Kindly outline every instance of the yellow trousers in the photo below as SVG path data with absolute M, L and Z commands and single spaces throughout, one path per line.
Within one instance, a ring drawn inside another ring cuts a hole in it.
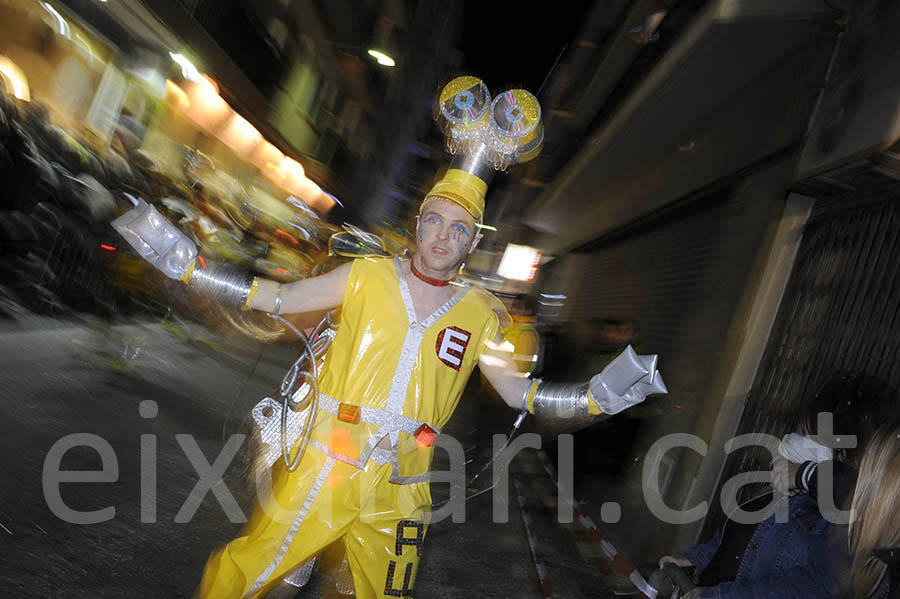
M 390 483 L 391 463 L 380 465 L 370 460 L 363 470 L 334 459 L 310 447 L 295 472 L 288 472 L 280 459 L 276 466 L 269 491 L 261 491 L 253 512 L 240 535 L 211 556 L 205 567 L 200 588 L 201 599 L 232 599 L 262 597 L 287 575 L 335 541 L 343 539 L 358 599 L 382 597 L 412 597 L 416 571 L 428 522 L 431 500 L 428 482 L 403 485 Z

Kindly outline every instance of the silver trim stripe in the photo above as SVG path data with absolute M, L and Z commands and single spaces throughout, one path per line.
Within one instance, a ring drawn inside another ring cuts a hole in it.
M 317 439 L 309 439 L 310 446 L 314 447 L 329 457 L 341 462 L 357 467 L 361 470 L 366 467 L 366 463 L 369 457 L 365 455 L 366 450 L 363 448 L 363 453 L 360 459 L 356 460 L 332 449 Z M 366 446 L 372 445 L 373 450 L 376 443 L 372 443 L 372 439 L 369 439 L 369 442 Z
M 457 304 L 469 290 L 470 286 L 466 284 L 460 287 L 454 295 L 421 322 L 417 322 L 414 305 L 407 281 L 402 268 L 402 261 L 398 258 L 394 258 L 394 264 L 400 292 L 407 315 L 409 326 L 395 372 L 387 403 L 387 411 L 396 414 L 402 413 L 413 371 L 424 335 L 431 326 Z
M 326 455 L 336 460 L 353 466 L 359 469 L 364 469 L 369 457 L 373 451 L 378 442 L 376 438 L 372 437 L 367 444 L 362 453 L 360 459 L 355 460 L 333 449 L 326 444 L 313 438 L 310 439 L 310 445 Z
M 334 458 L 328 457 L 325 462 L 294 520 L 287 532 L 278 551 L 270 564 L 257 579 L 243 597 L 250 597 L 258 592 L 270 578 L 285 557 L 295 537 L 325 482 L 330 474 L 336 462 Z
M 387 411 L 396 414 L 402 414 L 409 384 L 424 334 L 416 320 L 414 306 L 407 282 L 403 274 L 400 258 L 394 258 L 394 264 L 401 296 L 407 315 L 409 327 L 405 336 L 400 356 L 395 371 L 387 403 Z
M 392 451 L 390 451 L 376 446 L 369 458 L 372 461 L 379 465 L 383 465 L 391 462 Z
M 401 296 L 407 315 L 408 322 L 412 328 L 416 323 L 416 316 L 414 306 L 406 279 L 403 273 L 402 266 L 403 260 L 395 256 L 394 261 L 395 272 L 398 280 L 399 289 Z

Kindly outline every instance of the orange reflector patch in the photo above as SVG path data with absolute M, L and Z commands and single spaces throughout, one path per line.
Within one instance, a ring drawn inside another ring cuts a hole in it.
M 332 429 L 331 434 L 331 448 L 339 453 L 349 456 L 351 447 L 350 430 L 346 429 Z
M 415 436 L 417 443 L 423 447 L 431 447 L 434 443 L 437 437 L 437 432 L 428 425 L 423 423 L 415 432 Z
M 116 249 L 116 247 L 106 244 L 101 244 L 100 247 L 105 250 L 110 251 L 115 251 Z
M 206 262 L 203 256 L 198 256 L 200 262 L 203 269 L 206 269 L 207 267 Z
M 340 402 L 338 410 L 338 419 L 341 421 L 352 424 L 357 424 L 360 422 L 361 410 L 359 406 Z

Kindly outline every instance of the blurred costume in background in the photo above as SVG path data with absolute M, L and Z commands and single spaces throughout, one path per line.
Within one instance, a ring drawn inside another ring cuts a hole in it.
M 262 597 L 284 579 L 301 582 L 316 554 L 335 541 L 344 542 L 356 597 L 412 597 L 431 507 L 429 468 L 440 431 L 452 415 L 475 366 L 501 373 L 488 378 L 508 403 L 547 419 L 568 419 L 585 424 L 640 402 L 649 394 L 667 392 L 653 356 L 638 356 L 629 349 L 587 384 L 555 384 L 521 377 L 515 363 L 516 349 L 503 332 L 518 332 L 500 301 L 482 289 L 451 280 L 479 239 L 475 226 L 483 218 L 485 193 L 494 171 L 537 156 L 543 140 L 539 103 L 525 90 L 509 90 L 492 100 L 485 83 L 474 77 L 460 77 L 448 83 L 439 96 L 437 118 L 447 135 L 454 162 L 421 203 L 416 253 L 411 260 L 371 257 L 355 260 L 349 268 L 338 327 L 319 374 L 313 365 L 304 385 L 295 394 L 298 412 L 269 398 L 253 410 L 267 448 L 266 462 L 274 466 L 270 483 L 241 534 L 209 559 L 200 585 L 202 598 Z M 174 234 L 144 206 L 113 224 L 134 247 L 168 275 L 235 306 L 247 305 L 263 284 L 248 273 L 228 267 L 197 267 L 195 248 Z M 447 296 L 430 315 L 417 315 L 415 302 Z M 275 315 L 281 308 L 281 285 L 273 299 Z M 494 362 L 489 366 L 482 358 L 493 351 Z M 434 278 L 436 271 L 448 274 L 446 279 Z

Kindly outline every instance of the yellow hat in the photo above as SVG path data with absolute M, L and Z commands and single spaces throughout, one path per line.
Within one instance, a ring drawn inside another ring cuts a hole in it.
M 524 90 L 517 89 L 509 90 L 492 99 L 487 86 L 478 77 L 464 76 L 453 79 L 443 87 L 436 103 L 435 118 L 440 128 L 447 136 L 447 149 L 454 157 L 446 174 L 427 194 L 420 210 L 431 199 L 437 197 L 448 199 L 462 207 L 479 222 L 483 216 L 487 188 L 497 170 L 506 171 L 509 166 L 530 160 L 539 155 L 543 142 L 543 128 L 540 104 L 535 96 Z
M 459 169 L 450 168 L 442 179 L 438 181 L 425 197 L 422 207 L 432 198 L 445 198 L 461 206 L 478 221 L 482 218 L 484 212 L 487 183 L 475 175 Z

